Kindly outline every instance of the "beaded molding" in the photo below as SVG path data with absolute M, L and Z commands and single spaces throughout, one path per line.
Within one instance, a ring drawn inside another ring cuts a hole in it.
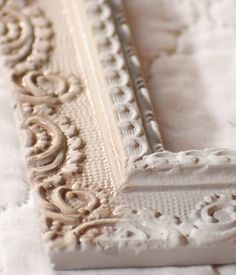
M 114 12 L 106 1 L 97 1 L 92 0 L 86 1 L 87 11 L 96 41 L 100 59 L 109 88 L 111 102 L 118 126 L 128 158 L 132 162 L 139 160 L 145 155 L 149 153 L 153 150 L 158 151 L 163 150 L 163 148 L 157 124 L 155 120 L 147 89 L 142 76 L 139 61 L 132 45 L 130 31 L 120 7 L 115 1 L 111 1 Z

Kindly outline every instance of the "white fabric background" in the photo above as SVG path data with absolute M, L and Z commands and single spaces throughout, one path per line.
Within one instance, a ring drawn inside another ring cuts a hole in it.
M 235 73 L 236 69 L 236 0 L 124 0 L 128 17 L 131 27 L 133 37 L 144 67 L 152 102 L 157 118 L 165 148 L 174 152 L 196 149 L 213 148 L 227 148 L 236 149 L 235 137 L 236 133 L 235 121 L 236 123 L 235 107 L 236 95 L 235 91 L 236 83 Z

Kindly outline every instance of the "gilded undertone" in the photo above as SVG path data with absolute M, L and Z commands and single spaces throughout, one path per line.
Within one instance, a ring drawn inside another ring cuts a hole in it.
M 79 129 L 76 117 L 65 111 L 85 107 L 78 102 L 88 89 L 87 78 L 79 74 L 68 74 L 66 69 L 58 71 L 51 70 L 53 51 L 61 46 L 55 43 L 59 31 L 54 28 L 53 21 L 49 20 L 45 11 L 38 7 L 37 1 L 33 2 L 8 0 L 1 2 L 0 48 L 7 70 L 7 79 L 16 104 L 17 115 L 25 145 L 27 167 L 32 188 L 37 190 L 37 198 L 45 244 L 53 259 L 55 255 L 70 253 L 81 255 L 88 250 L 99 254 L 112 252 L 118 256 L 123 250 L 132 249 L 132 255 L 146 251 L 155 251 L 183 247 L 203 247 L 227 240 L 235 243 L 236 205 L 236 195 L 231 191 L 225 194 L 212 193 L 207 196 L 203 196 L 191 215 L 184 219 L 173 214 L 161 213 L 158 208 L 135 203 L 135 193 L 129 207 L 117 199 L 121 195 L 123 190 L 114 190 L 111 177 L 109 184 L 101 185 L 101 178 L 93 170 L 89 170 L 89 163 L 98 162 L 106 162 L 101 156 L 99 160 L 88 153 L 90 147 L 96 152 L 96 144 L 91 142 L 91 138 L 84 139 L 81 133 L 84 129 Z M 132 177 L 153 169 L 155 173 L 165 173 L 188 168 L 194 169 L 211 164 L 234 162 L 234 154 L 228 151 L 210 150 L 173 153 L 164 150 L 157 124 L 155 120 L 147 90 L 141 72 L 139 61 L 132 45 L 130 30 L 125 18 L 120 1 L 91 1 L 82 1 L 97 51 L 93 56 L 100 62 L 104 72 L 110 104 L 119 134 L 118 138 L 124 148 L 125 156 L 125 167 Z M 152 187 L 132 182 L 124 187 L 128 190 Z M 78 264 L 64 265 L 64 267 L 91 267 L 90 263 Z M 97 181 L 84 182 L 84 178 L 94 173 Z M 108 126 L 109 135 L 115 135 Z M 60 263 L 56 261 L 57 267 L 63 267 Z M 106 262 L 101 262 L 100 266 L 106 266 Z M 89 111 L 93 113 L 91 105 Z M 90 115 L 86 109 L 86 116 Z M 118 260 L 117 265 L 122 265 Z M 98 135 L 100 130 L 96 129 Z

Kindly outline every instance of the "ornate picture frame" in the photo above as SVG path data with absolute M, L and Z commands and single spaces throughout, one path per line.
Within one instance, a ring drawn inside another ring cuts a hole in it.
M 5 60 L 6 78 L 13 96 L 14 108 L 22 137 L 26 145 L 26 160 L 30 183 L 38 205 L 41 228 L 46 249 L 51 257 L 52 261 L 58 269 L 171 265 L 214 264 L 236 262 L 234 257 L 236 234 L 236 152 L 229 149 L 216 149 L 194 150 L 174 153 L 164 149 L 157 121 L 153 111 L 148 89 L 143 78 L 141 66 L 132 41 L 132 35 L 125 14 L 121 0 L 40 0 L 29 1 L 19 0 L 1 0 L 0 5 L 0 48 L 2 56 Z

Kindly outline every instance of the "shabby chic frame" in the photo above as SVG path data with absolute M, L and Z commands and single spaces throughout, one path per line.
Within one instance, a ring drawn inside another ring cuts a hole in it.
M 236 218 L 236 152 L 229 149 L 216 149 L 194 150 L 175 153 L 164 150 L 157 122 L 150 102 L 149 93 L 142 75 L 141 66 L 132 42 L 132 35 L 126 19 L 121 0 L 40 0 L 29 1 L 19 0 L 1 0 L 0 49 L 5 60 L 6 78 L 13 96 L 14 107 L 19 127 L 26 145 L 26 159 L 31 186 L 38 205 L 41 228 L 46 249 L 58 269 L 76 268 L 173 265 L 180 264 L 230 263 L 235 262 Z

